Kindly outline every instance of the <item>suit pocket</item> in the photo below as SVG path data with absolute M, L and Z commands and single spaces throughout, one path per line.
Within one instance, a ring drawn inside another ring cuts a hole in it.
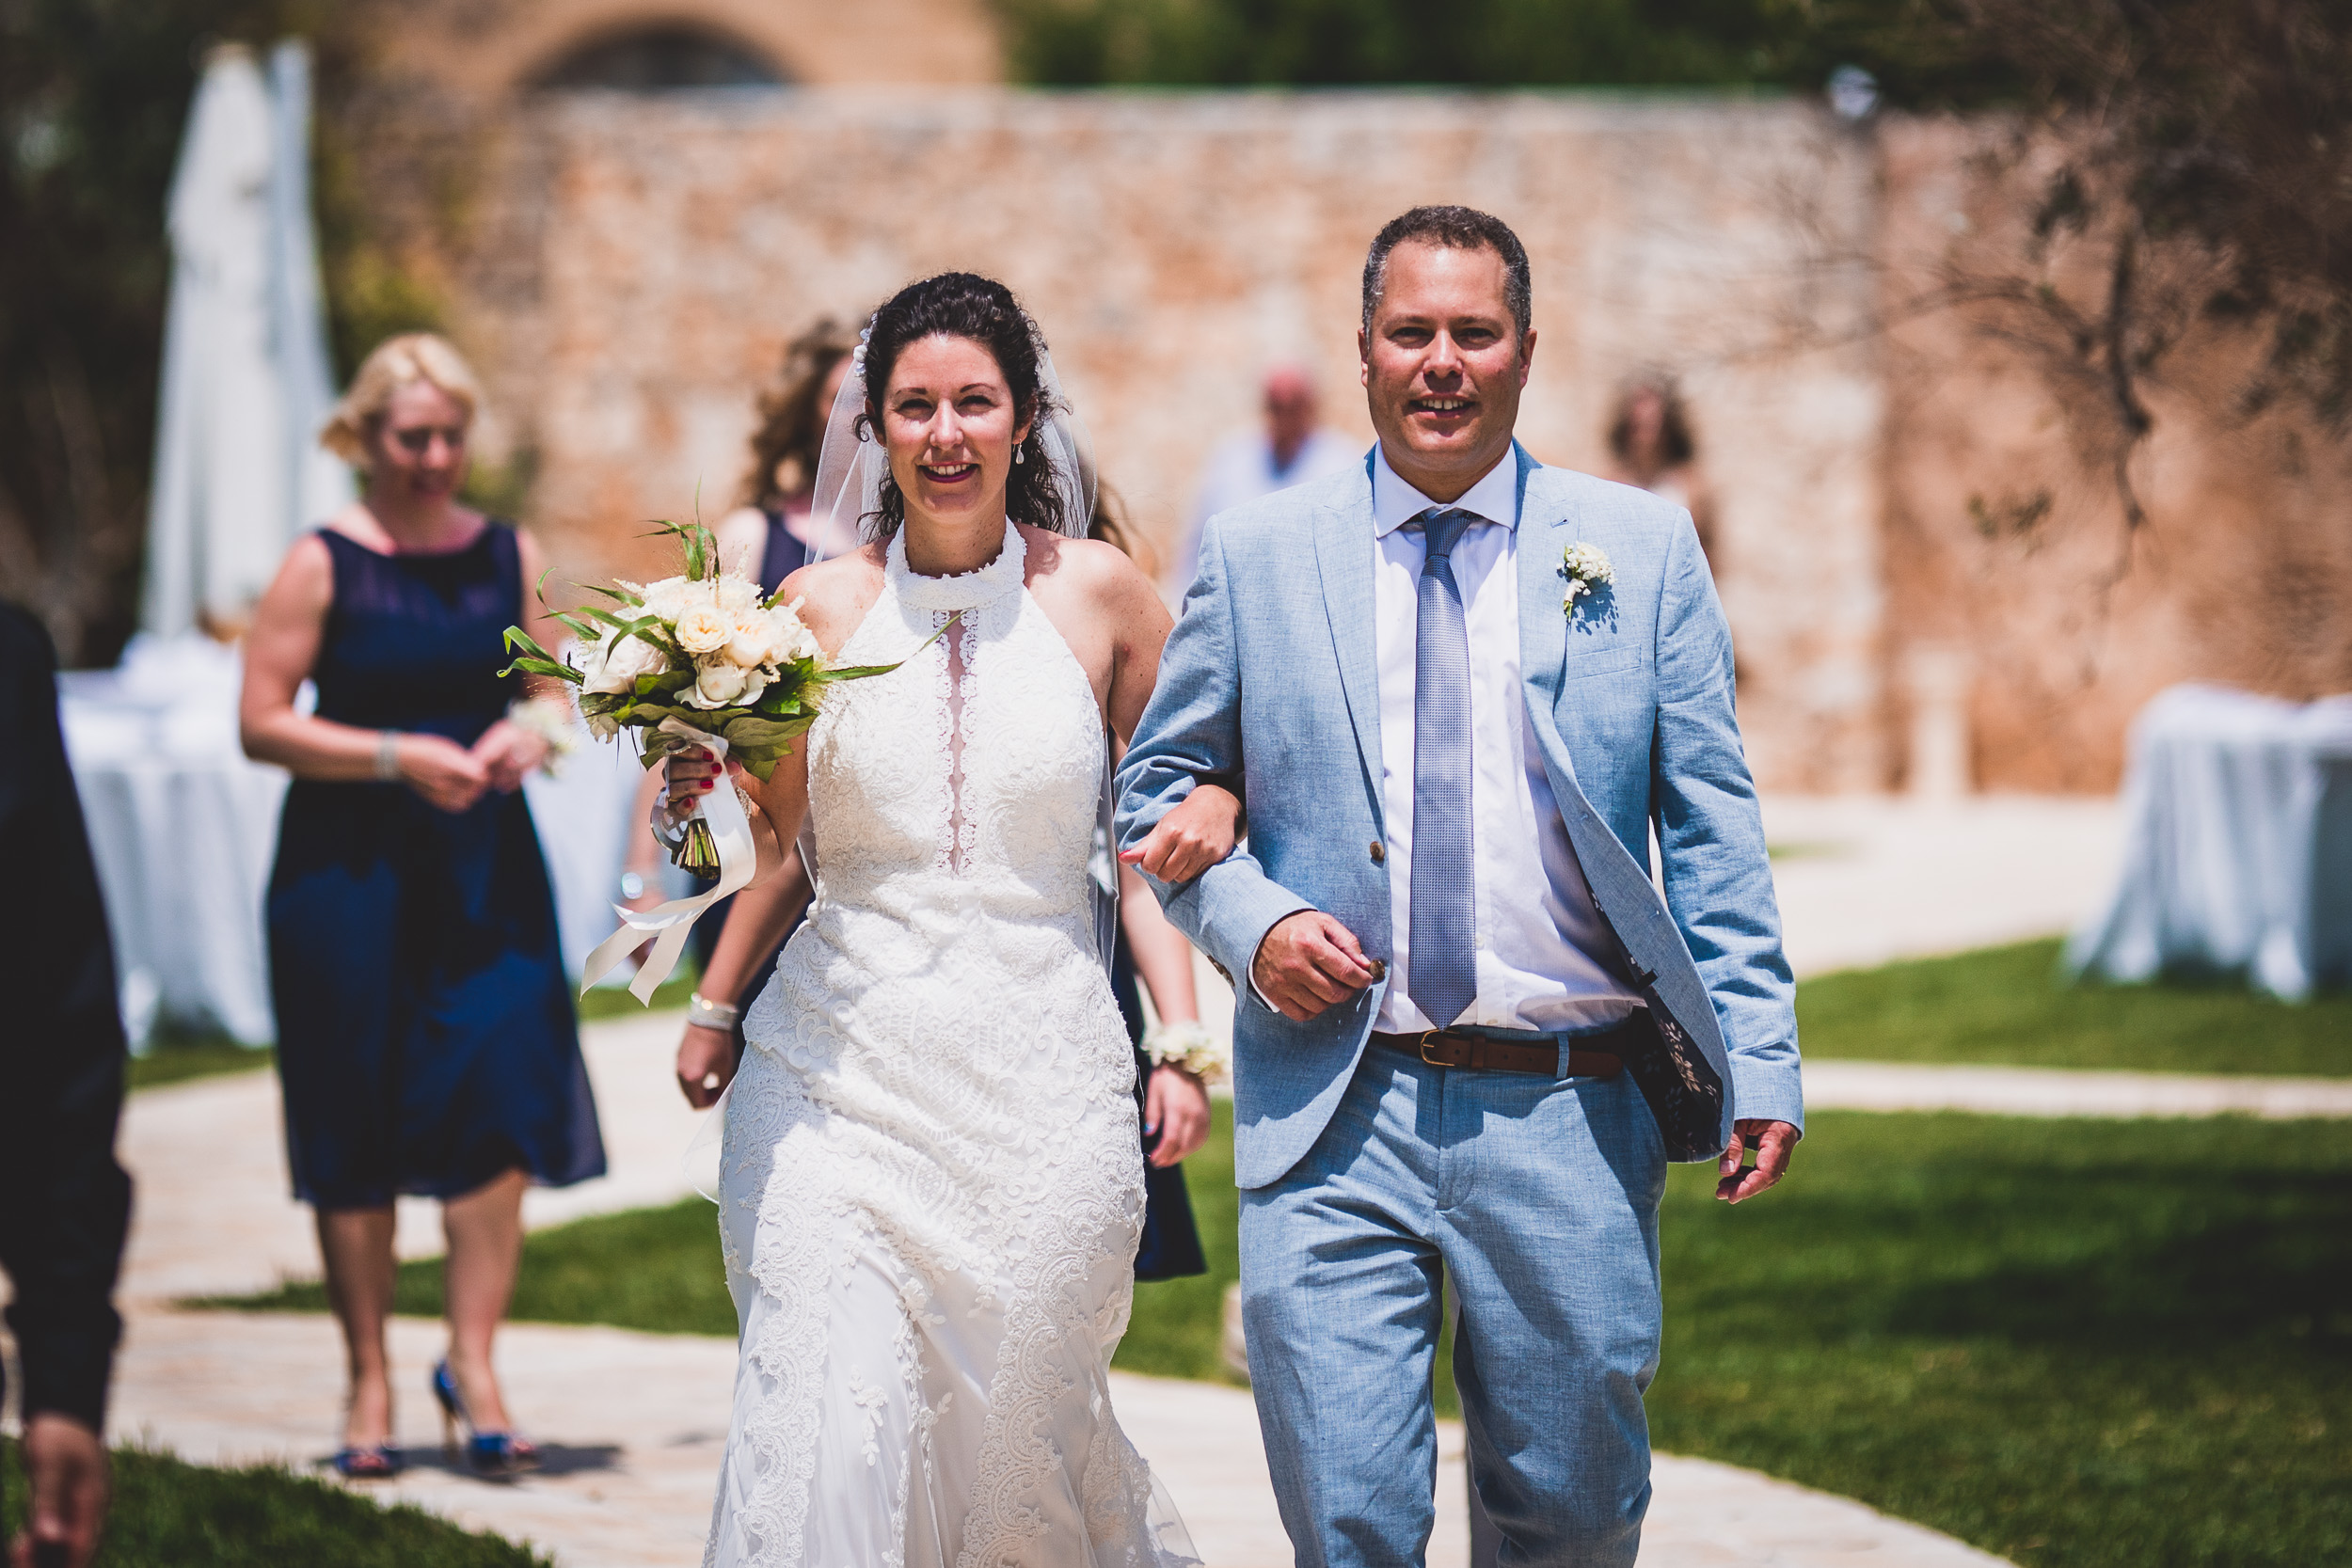
M 1643 667 L 1645 661 L 1644 650 L 1634 647 L 1617 647 L 1582 652 L 1571 644 L 1564 669 L 1565 680 L 1571 682 L 1621 673 Z

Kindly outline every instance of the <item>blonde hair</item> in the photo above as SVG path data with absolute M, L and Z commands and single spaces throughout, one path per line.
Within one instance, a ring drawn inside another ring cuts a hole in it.
M 483 402 L 480 386 L 467 361 L 448 341 L 434 333 L 397 334 L 377 345 L 363 362 L 319 436 L 321 445 L 356 467 L 366 467 L 369 425 L 383 417 L 397 390 L 419 382 L 429 383 L 459 404 L 469 425 Z

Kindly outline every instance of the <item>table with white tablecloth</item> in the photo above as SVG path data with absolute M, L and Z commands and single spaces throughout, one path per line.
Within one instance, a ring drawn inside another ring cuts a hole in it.
M 240 665 L 236 651 L 193 634 L 170 639 L 140 638 L 115 670 L 64 673 L 59 678 L 60 715 L 109 915 L 127 1028 L 143 1044 L 158 1018 L 219 1029 L 251 1045 L 274 1039 L 262 920 L 287 775 L 245 758 L 236 735 Z M 588 951 L 616 927 L 612 909 L 641 769 L 628 748 L 591 741 L 584 731 L 558 778 L 534 774 L 525 786 L 553 887 L 564 960 L 576 974 Z
M 2074 934 L 2067 954 L 2073 971 L 2122 981 L 2143 981 L 2163 973 L 2242 975 L 2260 990 L 2292 1001 L 2319 988 L 2352 986 L 2352 695 L 2301 705 L 2219 687 L 2187 684 L 2158 694 L 2135 721 L 2125 788 L 2126 839 L 2122 872 L 2106 906 Z

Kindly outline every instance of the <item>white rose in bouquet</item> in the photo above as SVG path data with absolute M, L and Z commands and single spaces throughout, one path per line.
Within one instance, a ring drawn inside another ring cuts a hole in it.
M 690 604 L 690 592 L 694 585 L 682 576 L 670 578 L 642 586 L 622 583 L 623 587 L 630 589 L 641 595 L 644 610 L 667 623 L 674 623 Z
M 727 644 L 734 632 L 732 619 L 712 606 L 690 606 L 677 617 L 675 633 L 679 645 L 685 652 L 697 657 L 717 652 Z
M 721 610 L 731 614 L 755 610 L 762 597 L 757 584 L 745 578 L 730 573 L 716 578 L 715 605 Z
M 733 705 L 741 699 L 747 682 L 745 671 L 722 657 L 699 659 L 697 679 L 689 700 L 691 705 L 707 709 L 714 709 Z
M 583 667 L 585 691 L 614 694 L 629 691 L 639 676 L 658 673 L 667 666 L 667 656 L 659 648 L 636 637 L 613 633 L 589 648 Z
M 774 661 L 777 640 L 776 631 L 767 616 L 755 609 L 739 611 L 732 618 L 731 634 L 724 650 L 727 659 L 739 666 L 751 669 Z
M 805 600 L 795 600 L 789 605 L 777 607 L 765 612 L 773 635 L 773 661 L 778 662 L 821 657 L 821 650 L 817 639 L 798 614 L 799 606 Z

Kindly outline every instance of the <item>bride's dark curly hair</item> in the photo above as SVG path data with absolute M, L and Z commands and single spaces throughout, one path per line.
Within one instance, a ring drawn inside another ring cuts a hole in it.
M 1041 337 L 1007 285 L 977 275 L 954 271 L 907 285 L 882 306 L 873 321 L 865 356 L 866 407 L 859 433 L 879 435 L 882 420 L 882 402 L 896 360 L 907 345 L 934 335 L 963 338 L 990 351 L 1012 392 L 1016 421 L 1030 424 L 1021 461 L 1009 468 L 1005 506 L 1011 520 L 1046 530 L 1072 532 L 1062 487 L 1058 487 L 1041 434 L 1049 409 L 1041 391 Z M 904 525 L 906 503 L 894 475 L 886 471 L 880 483 L 879 522 L 871 536 L 887 538 Z

